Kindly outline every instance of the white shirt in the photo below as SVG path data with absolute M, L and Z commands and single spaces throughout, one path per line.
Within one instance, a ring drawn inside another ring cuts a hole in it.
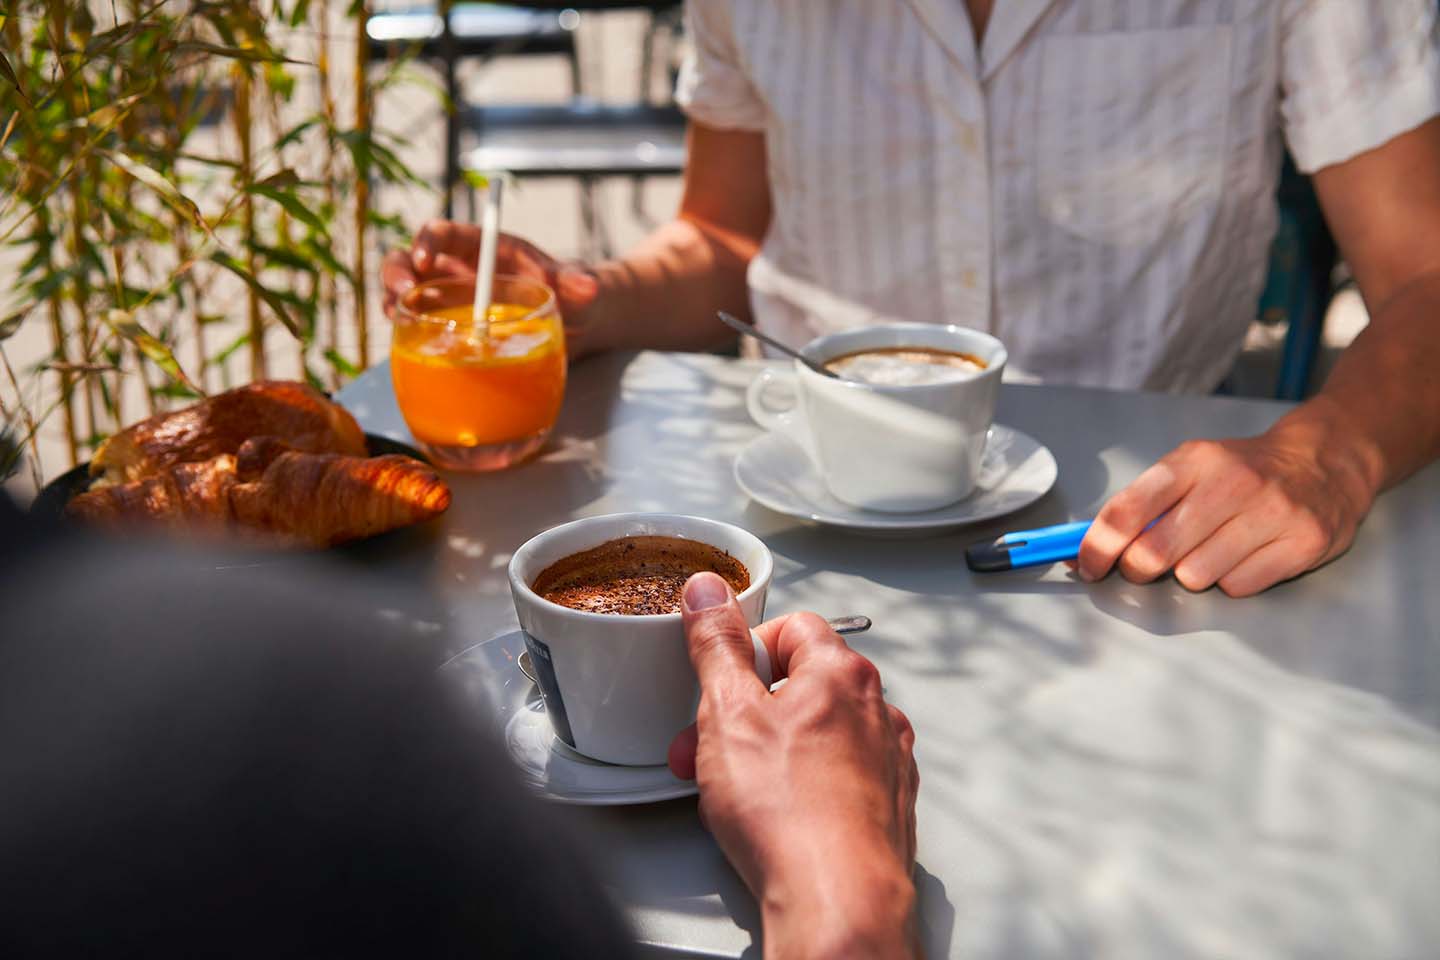
M 774 219 L 747 276 L 758 325 L 796 345 L 825 332 L 893 318 L 956 323 L 988 330 L 1005 342 L 1014 368 L 1052 382 L 1182 391 L 1211 391 L 1228 372 L 1257 308 L 1277 219 L 1275 196 L 1284 140 L 1306 173 L 1348 159 L 1440 114 L 1440 33 L 1435 0 L 998 0 L 978 50 L 963 0 L 688 0 L 691 44 L 676 96 L 693 119 L 711 127 L 764 132 Z

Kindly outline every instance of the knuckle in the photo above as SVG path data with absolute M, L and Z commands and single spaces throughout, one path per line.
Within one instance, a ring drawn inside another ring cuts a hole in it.
M 1200 459 L 1214 456 L 1217 451 L 1218 444 L 1213 441 L 1204 439 L 1191 439 L 1180 443 L 1166 459 L 1183 460 Z
M 1143 523 L 1139 516 L 1141 512 L 1138 497 L 1127 489 L 1115 495 L 1101 510 L 1096 520 L 1116 530 L 1122 531 L 1137 528 Z
M 887 710 L 891 719 L 892 724 L 903 739 L 907 733 L 913 736 L 913 726 L 904 712 L 892 704 L 886 704 Z
M 1306 511 L 1293 525 L 1293 536 L 1299 549 L 1307 555 L 1312 556 L 1322 554 L 1328 550 L 1334 539 L 1334 532 L 1329 525 L 1313 514 Z
M 1268 478 L 1254 465 L 1241 461 L 1230 466 L 1228 472 L 1229 482 L 1234 495 L 1243 498 L 1259 497 L 1270 499 L 1278 492 L 1278 484 Z
M 877 667 L 868 659 L 860 654 L 850 651 L 840 658 L 837 671 L 847 686 L 862 691 L 878 690 L 880 686 L 880 675 Z
M 787 623 L 787 628 L 800 630 L 807 635 L 825 635 L 833 632 L 827 621 L 816 613 L 808 611 L 792 614 Z

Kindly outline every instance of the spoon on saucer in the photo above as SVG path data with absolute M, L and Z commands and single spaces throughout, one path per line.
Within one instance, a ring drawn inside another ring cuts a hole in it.
M 717 316 L 720 321 L 740 334 L 752 337 L 781 352 L 799 361 L 817 374 L 835 379 L 845 379 L 821 364 L 805 356 L 793 348 L 757 330 L 752 325 L 747 324 L 725 311 L 717 311 Z
M 862 615 L 850 615 L 827 620 L 828 624 L 839 634 L 846 635 L 861 633 L 867 631 L 872 625 L 871 619 Z M 530 657 L 529 650 L 521 651 L 516 662 L 518 667 L 524 676 L 533 683 L 538 683 L 535 675 Z

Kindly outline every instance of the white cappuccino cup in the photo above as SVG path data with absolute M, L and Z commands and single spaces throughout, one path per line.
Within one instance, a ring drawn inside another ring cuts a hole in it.
M 606 543 L 628 537 L 674 537 L 699 542 L 729 554 L 746 567 L 750 583 L 736 598 L 750 628 L 762 622 L 773 569 L 772 554 L 756 536 L 734 525 L 703 518 L 669 514 L 630 513 L 587 518 L 563 524 L 532 537 L 513 554 L 508 571 L 514 606 L 556 737 L 576 751 L 599 761 L 627 765 L 665 764 L 672 737 L 695 720 L 699 697 L 698 679 L 689 656 L 680 613 L 637 615 L 592 612 L 563 606 L 541 597 L 532 587 L 539 575 L 556 562 Z M 774 679 L 768 651 L 752 629 L 756 673 L 767 686 Z
M 980 470 L 1007 357 L 1003 343 L 986 333 L 957 326 L 916 323 L 892 323 L 827 335 L 810 342 L 800 352 L 819 364 L 866 351 L 906 348 L 964 354 L 979 360 L 984 369 L 955 370 L 954 374 L 922 378 L 922 382 L 881 383 L 826 377 L 795 360 L 792 370 L 767 369 L 750 385 L 746 400 L 751 417 L 762 427 L 789 437 L 805 450 L 829 491 L 837 498 L 860 509 L 898 513 L 931 510 L 957 502 L 972 493 Z M 783 390 L 793 397 L 788 404 L 772 405 L 773 395 Z

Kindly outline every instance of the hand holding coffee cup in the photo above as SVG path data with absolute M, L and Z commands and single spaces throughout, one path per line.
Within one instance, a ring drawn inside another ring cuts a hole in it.
M 758 538 L 735 526 L 701 518 L 662 514 L 624 514 L 575 520 L 539 534 L 516 550 L 508 570 L 518 619 L 556 737 L 577 752 L 604 762 L 629 765 L 665 764 L 671 737 L 694 720 L 700 692 L 686 649 L 680 611 L 681 591 L 687 578 L 698 571 L 714 572 L 730 585 L 749 625 L 761 623 L 773 567 L 770 552 Z M 763 642 L 752 637 L 752 663 L 757 678 L 769 685 L 772 665 Z
M 698 780 L 702 815 L 715 839 L 762 906 L 767 947 L 781 949 L 792 937 L 811 945 L 833 943 L 835 955 L 901 955 L 913 947 L 915 807 L 919 776 L 913 755 L 914 731 L 901 710 L 885 702 L 878 670 L 814 613 L 790 614 L 751 629 L 723 578 L 697 573 L 685 587 L 683 611 L 687 644 L 702 687 L 696 726 L 683 731 L 671 746 L 670 765 L 676 776 Z M 786 685 L 770 695 L 748 665 L 752 633 L 760 635 Z
M 1004 346 L 993 336 L 961 327 L 919 323 L 894 323 L 838 333 L 813 340 L 800 352 L 840 376 L 828 378 L 795 361 L 793 371 L 767 370 L 748 389 L 747 405 L 753 420 L 767 429 L 787 435 L 805 450 L 831 493 L 839 499 L 862 509 L 886 512 L 915 512 L 940 508 L 969 496 L 978 477 L 1007 358 Z M 787 408 L 771 407 L 767 398 L 776 387 L 787 387 L 795 399 Z

